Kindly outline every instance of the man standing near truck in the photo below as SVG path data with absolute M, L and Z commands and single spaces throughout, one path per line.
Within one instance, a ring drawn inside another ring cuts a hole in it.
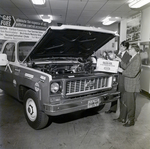
M 126 123 L 122 126 L 128 127 L 133 126 L 135 123 L 135 119 L 136 101 L 136 97 L 138 92 L 140 92 L 140 82 L 141 64 L 141 59 L 139 53 L 140 48 L 136 45 L 132 45 L 130 49 L 129 50 L 129 54 L 132 56 L 128 64 L 127 65 L 121 64 L 121 67 L 123 67 L 119 69 L 119 73 L 120 71 L 124 77 L 124 90 L 125 88 L 123 95 L 123 99 L 125 106 L 123 110 L 122 110 L 120 114 L 124 115 L 124 119 Z

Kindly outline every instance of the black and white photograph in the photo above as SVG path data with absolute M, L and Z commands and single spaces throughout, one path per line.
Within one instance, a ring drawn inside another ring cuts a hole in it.
M 150 149 L 150 43 L 150 0 L 0 0 L 0 149 Z

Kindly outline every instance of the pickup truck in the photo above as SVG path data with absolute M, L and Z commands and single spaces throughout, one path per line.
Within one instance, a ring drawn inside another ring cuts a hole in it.
M 61 26 L 57 26 L 49 27 L 38 42 L 30 41 L 6 41 L 3 45 L 0 54 L 0 88 L 10 95 L 17 99 L 23 103 L 25 117 L 28 123 L 32 128 L 37 130 L 46 127 L 52 117 L 77 111 L 91 109 L 89 110 L 97 111 L 101 110 L 105 104 L 120 99 L 120 93 L 118 90 L 118 73 L 110 73 L 98 71 L 95 71 L 95 65 L 91 59 L 91 55 L 116 36 L 115 32 L 104 30 L 99 28 L 67 25 L 63 25 Z

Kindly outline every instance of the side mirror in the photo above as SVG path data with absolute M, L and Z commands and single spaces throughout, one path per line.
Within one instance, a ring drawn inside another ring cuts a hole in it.
M 0 53 L 0 66 L 6 66 L 8 64 L 7 55 L 5 54 Z

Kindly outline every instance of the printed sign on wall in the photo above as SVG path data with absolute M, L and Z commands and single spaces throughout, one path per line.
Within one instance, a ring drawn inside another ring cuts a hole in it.
M 17 18 L 13 16 L 7 15 L 0 15 L 0 26 L 13 27 L 24 28 L 39 30 L 46 30 L 48 26 L 48 23 L 41 21 L 36 21 L 24 19 Z
M 33 40 L 37 40 L 43 35 L 45 31 L 48 27 L 48 23 L 41 21 L 36 21 L 24 19 L 16 18 L 14 16 L 6 15 L 0 15 L 0 39 L 3 40 Z
M 138 14 L 134 16 L 133 16 L 127 20 L 127 40 L 130 41 L 139 41 L 141 38 L 141 13 Z

